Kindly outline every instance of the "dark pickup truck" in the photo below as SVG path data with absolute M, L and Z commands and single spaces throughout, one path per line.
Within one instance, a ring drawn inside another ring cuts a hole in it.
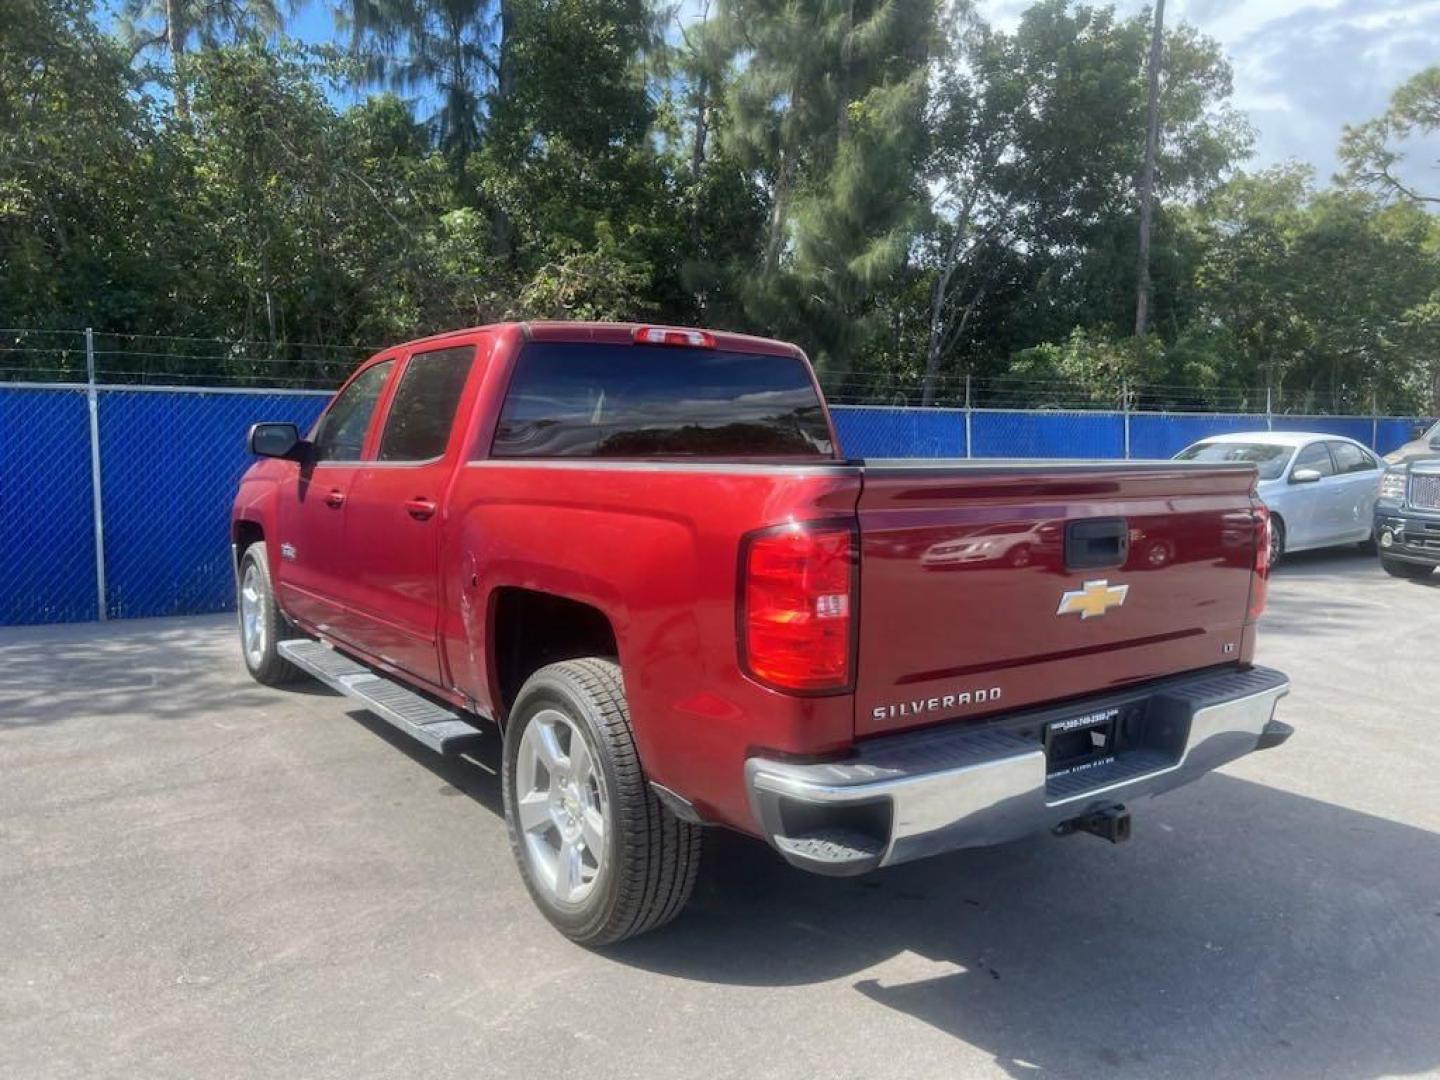
M 243 656 L 254 678 L 273 685 L 310 673 L 440 753 L 500 734 L 505 812 L 519 869 L 540 910 L 572 940 L 603 945 L 655 927 L 678 913 L 692 888 L 706 826 L 726 826 L 764 839 L 796 867 L 839 876 L 1043 830 L 1128 836 L 1128 802 L 1173 788 L 1290 733 L 1272 714 L 1288 680 L 1251 662 L 1267 584 L 1267 518 L 1250 464 L 1162 462 L 864 461 L 844 458 L 807 358 L 791 344 L 730 334 L 630 325 L 529 323 L 486 326 L 402 345 L 365 362 L 305 439 L 291 424 L 256 424 L 248 439 L 261 460 L 242 479 L 232 514 Z
M 1440 453 L 1431 452 L 1426 456 L 1416 455 L 1403 458 L 1400 463 L 1390 465 L 1382 477 L 1375 507 L 1373 533 L 1383 569 L 1391 576 L 1414 579 L 1426 579 L 1440 563 Z

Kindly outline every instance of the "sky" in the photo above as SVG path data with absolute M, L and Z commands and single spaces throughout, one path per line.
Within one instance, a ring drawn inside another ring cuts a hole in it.
M 1440 59 L 1440 0 L 1167 0 L 1165 19 L 1170 26 L 1184 21 L 1217 40 L 1231 59 L 1235 75 L 1234 103 L 1248 115 L 1257 135 L 1250 168 L 1261 168 L 1293 159 L 1311 164 L 1322 184 L 1338 169 L 1336 151 L 1343 126 L 1373 118 L 1385 110 L 1391 92 L 1408 77 Z M 328 4 L 305 0 L 290 31 L 303 40 L 318 42 L 334 37 Z M 976 0 L 979 14 L 997 28 L 1013 29 L 1032 0 Z M 1425 180 L 1427 189 L 1440 186 L 1431 166 L 1440 155 L 1440 138 L 1413 148 L 1405 172 L 1408 178 Z M 1121 14 L 1135 13 L 1149 4 L 1138 0 L 1116 0 Z M 696 0 L 685 0 L 684 10 L 697 10 Z

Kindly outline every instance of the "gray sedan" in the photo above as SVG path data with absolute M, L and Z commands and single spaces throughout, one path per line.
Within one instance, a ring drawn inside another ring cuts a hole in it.
M 1174 456 L 1178 460 L 1255 463 L 1259 470 L 1258 493 L 1272 515 L 1271 566 L 1278 562 L 1285 552 L 1371 541 L 1374 507 L 1384 466 L 1368 448 L 1348 438 L 1320 433 L 1284 432 L 1255 432 L 1218 435 L 1197 442 Z

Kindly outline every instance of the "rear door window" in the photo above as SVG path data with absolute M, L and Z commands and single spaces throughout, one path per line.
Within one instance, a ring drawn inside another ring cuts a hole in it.
M 491 453 L 496 457 L 786 457 L 829 458 L 833 451 L 823 408 L 807 369 L 799 358 L 680 347 L 556 342 L 529 343 L 517 359 Z
M 416 354 L 410 358 L 394 395 L 379 450 L 379 460 L 394 462 L 422 462 L 443 456 L 475 351 L 475 345 L 465 345 Z
M 1378 467 L 1374 458 L 1361 448 L 1352 443 L 1336 441 L 1330 443 L 1329 447 L 1339 473 L 1361 473 L 1370 471 Z
M 346 462 L 360 460 L 370 421 L 380 394 L 393 367 L 393 361 L 386 360 L 363 371 L 343 389 L 324 414 L 314 438 L 316 462 Z
M 1302 449 L 1296 457 L 1292 472 L 1303 469 L 1312 469 L 1320 473 L 1323 478 L 1333 475 L 1335 470 L 1330 453 L 1325 443 L 1317 442 L 1308 445 Z

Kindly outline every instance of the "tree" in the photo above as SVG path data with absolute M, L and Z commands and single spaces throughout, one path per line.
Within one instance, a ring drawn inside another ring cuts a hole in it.
M 647 89 L 644 61 L 659 42 L 654 13 L 645 0 L 513 0 L 513 38 L 506 61 L 513 81 L 510 95 L 494 103 L 484 149 L 478 159 L 482 195 L 501 223 L 498 249 L 516 276 L 521 296 L 516 311 L 551 310 L 555 283 L 587 280 L 594 268 L 612 266 L 625 285 L 596 308 L 628 315 L 672 309 L 681 301 L 679 281 L 685 225 L 662 158 L 650 134 L 657 114 Z M 646 296 L 625 309 L 615 297 Z M 642 278 L 648 288 L 631 287 Z
M 468 173 L 469 157 L 480 148 L 485 99 L 501 69 L 494 16 L 497 3 L 510 7 L 514 0 L 343 0 L 336 9 L 337 21 L 350 32 L 352 52 L 365 61 L 359 70 L 362 81 L 377 82 L 408 93 L 435 93 L 439 103 L 424 121 L 449 162 L 461 195 L 472 195 Z
M 1140 219 L 1138 249 L 1135 336 L 1143 339 L 1148 331 L 1148 318 L 1151 293 L 1150 243 L 1154 204 L 1154 178 L 1159 138 L 1160 73 L 1162 58 L 1164 0 L 1156 0 L 1151 31 L 1151 43 L 1147 61 L 1147 112 L 1145 150 L 1139 184 Z
M 1359 125 L 1345 127 L 1339 152 L 1346 168 L 1341 179 L 1352 185 L 1376 191 L 1388 197 L 1403 199 L 1418 203 L 1440 204 L 1440 191 L 1426 192 L 1400 174 L 1407 155 L 1400 147 L 1408 140 L 1433 135 L 1440 127 L 1440 66 L 1432 66 L 1409 79 L 1394 92 L 1388 109 L 1382 116 Z
M 1429 393 L 1440 328 L 1424 319 L 1440 281 L 1440 223 L 1411 205 L 1384 206 L 1363 192 L 1315 192 L 1307 167 L 1289 166 L 1235 178 L 1195 211 L 1207 251 L 1197 276 L 1201 304 L 1195 325 L 1212 328 L 1208 343 L 1228 384 L 1270 387 L 1276 406 L 1367 411 L 1375 400 L 1415 405 Z
M 0 324 L 7 326 L 79 326 L 105 318 L 131 305 L 154 307 L 158 296 L 144 289 L 136 296 L 126 288 L 144 262 L 148 208 L 156 188 L 152 168 L 155 137 L 136 77 L 129 69 L 125 52 L 94 25 L 85 0 L 14 0 L 5 9 L 4 48 L 0 48 L 0 252 Z
M 753 323 L 799 338 L 825 367 L 842 372 L 857 360 L 870 333 L 875 288 L 904 267 L 924 203 L 917 169 L 926 144 L 923 122 L 928 55 L 936 34 L 932 0 L 807 0 L 782 4 L 772 0 L 724 0 L 720 9 L 733 52 L 727 147 L 765 193 L 768 210 L 763 251 L 736 288 Z
M 923 399 L 933 400 L 946 363 L 984 325 L 993 357 L 1066 336 L 1074 325 L 1123 325 L 1133 315 L 1129 300 L 1135 296 L 1134 191 L 1144 154 L 1145 83 L 1142 72 L 1151 25 L 1142 17 L 1117 22 L 1112 9 L 1043 0 L 1027 10 L 1013 35 L 976 27 L 962 38 L 955 63 L 941 73 L 930 126 L 933 133 L 930 186 L 936 191 L 935 224 L 921 251 L 931 282 Z M 1178 235 L 1166 221 L 1164 198 L 1194 198 L 1211 189 L 1248 147 L 1250 132 L 1229 106 L 1230 68 L 1215 43 L 1182 25 L 1164 35 L 1164 83 L 1156 164 L 1157 230 L 1162 240 Z M 1158 264 L 1167 272 L 1176 255 L 1161 245 Z M 1175 299 L 1160 289 L 1153 305 L 1165 312 Z M 985 315 L 984 305 L 1006 309 Z
M 168 53 L 175 76 L 172 83 L 177 110 L 183 118 L 189 111 L 189 88 L 182 69 L 185 54 L 193 38 L 205 48 L 212 48 L 250 33 L 274 34 L 283 29 L 284 17 L 281 5 L 274 0 L 123 0 L 120 10 L 121 35 L 131 50 L 132 59 L 142 54 L 159 50 Z

